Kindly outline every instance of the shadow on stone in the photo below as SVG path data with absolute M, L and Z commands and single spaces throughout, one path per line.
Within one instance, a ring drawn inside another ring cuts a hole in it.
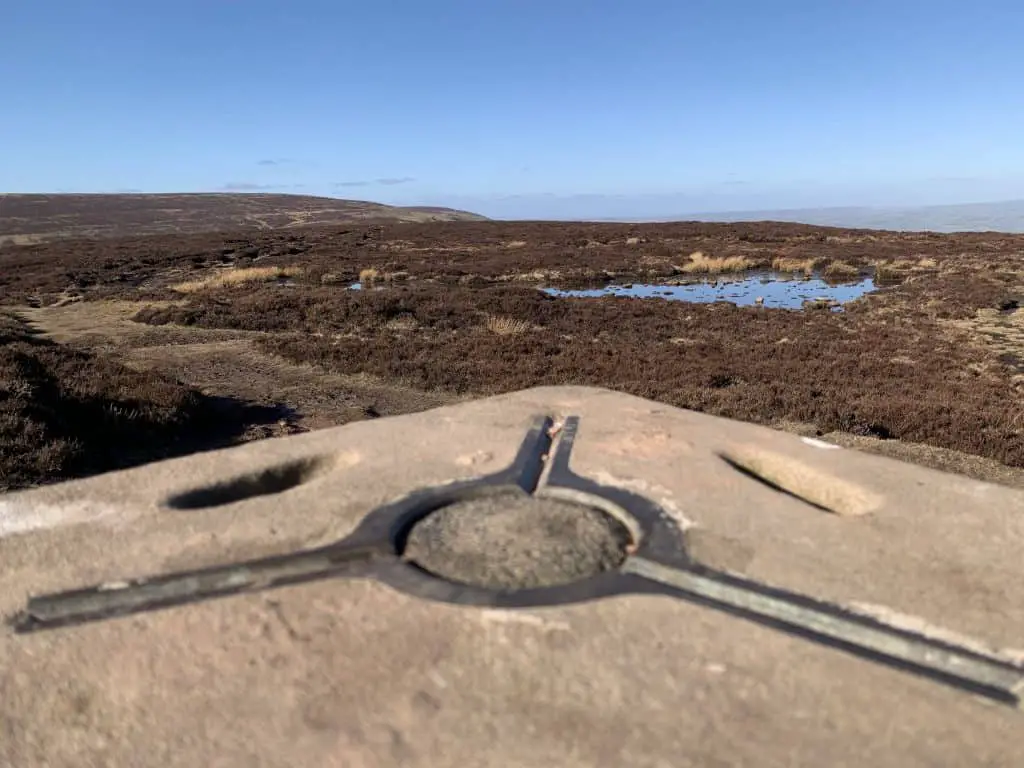
M 260 496 L 278 494 L 296 487 L 319 475 L 326 467 L 327 463 L 322 457 L 298 460 L 233 478 L 224 482 L 190 491 L 171 497 L 167 502 L 167 506 L 181 510 L 192 510 L 220 506 Z

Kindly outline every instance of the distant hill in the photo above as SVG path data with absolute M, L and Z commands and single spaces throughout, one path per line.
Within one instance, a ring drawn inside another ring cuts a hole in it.
M 884 208 L 856 207 L 747 211 L 682 215 L 673 219 L 726 222 L 749 221 L 781 221 L 859 229 L 950 232 L 985 231 L 1024 233 L 1024 199 L 1003 202 L 913 207 L 888 207 Z
M 129 235 L 190 233 L 244 229 L 275 229 L 321 224 L 329 225 L 368 222 L 480 221 L 487 218 L 476 214 L 442 207 L 399 207 L 370 202 L 301 195 L 248 193 L 183 193 L 179 194 L 0 194 L 0 243 L 24 244 L 76 237 L 99 237 Z

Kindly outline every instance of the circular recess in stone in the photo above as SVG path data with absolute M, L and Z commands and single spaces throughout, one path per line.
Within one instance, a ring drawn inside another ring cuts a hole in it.
M 512 590 L 557 586 L 581 580 L 619 567 L 625 559 L 633 538 L 624 524 L 601 510 L 580 504 L 554 499 L 508 494 L 502 494 L 454 503 L 432 512 L 414 524 L 407 535 L 402 556 L 431 574 L 454 582 L 493 589 Z

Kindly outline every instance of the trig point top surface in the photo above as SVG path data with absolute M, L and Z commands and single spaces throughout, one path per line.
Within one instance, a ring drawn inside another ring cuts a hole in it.
M 431 766 L 854 766 L 1024 766 L 1024 493 L 599 389 L 541 388 L 430 411 L 267 441 L 0 497 L 0 766 Z

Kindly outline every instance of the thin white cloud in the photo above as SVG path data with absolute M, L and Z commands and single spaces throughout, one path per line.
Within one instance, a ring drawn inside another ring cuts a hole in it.
M 275 189 L 280 189 L 281 185 L 265 184 L 261 184 L 249 182 L 230 182 L 223 185 L 218 189 L 221 191 L 263 191 Z
M 395 186 L 410 183 L 417 180 L 411 177 L 386 177 L 372 180 L 355 180 L 335 182 L 333 186 L 341 188 L 356 187 L 365 187 L 374 185 Z

